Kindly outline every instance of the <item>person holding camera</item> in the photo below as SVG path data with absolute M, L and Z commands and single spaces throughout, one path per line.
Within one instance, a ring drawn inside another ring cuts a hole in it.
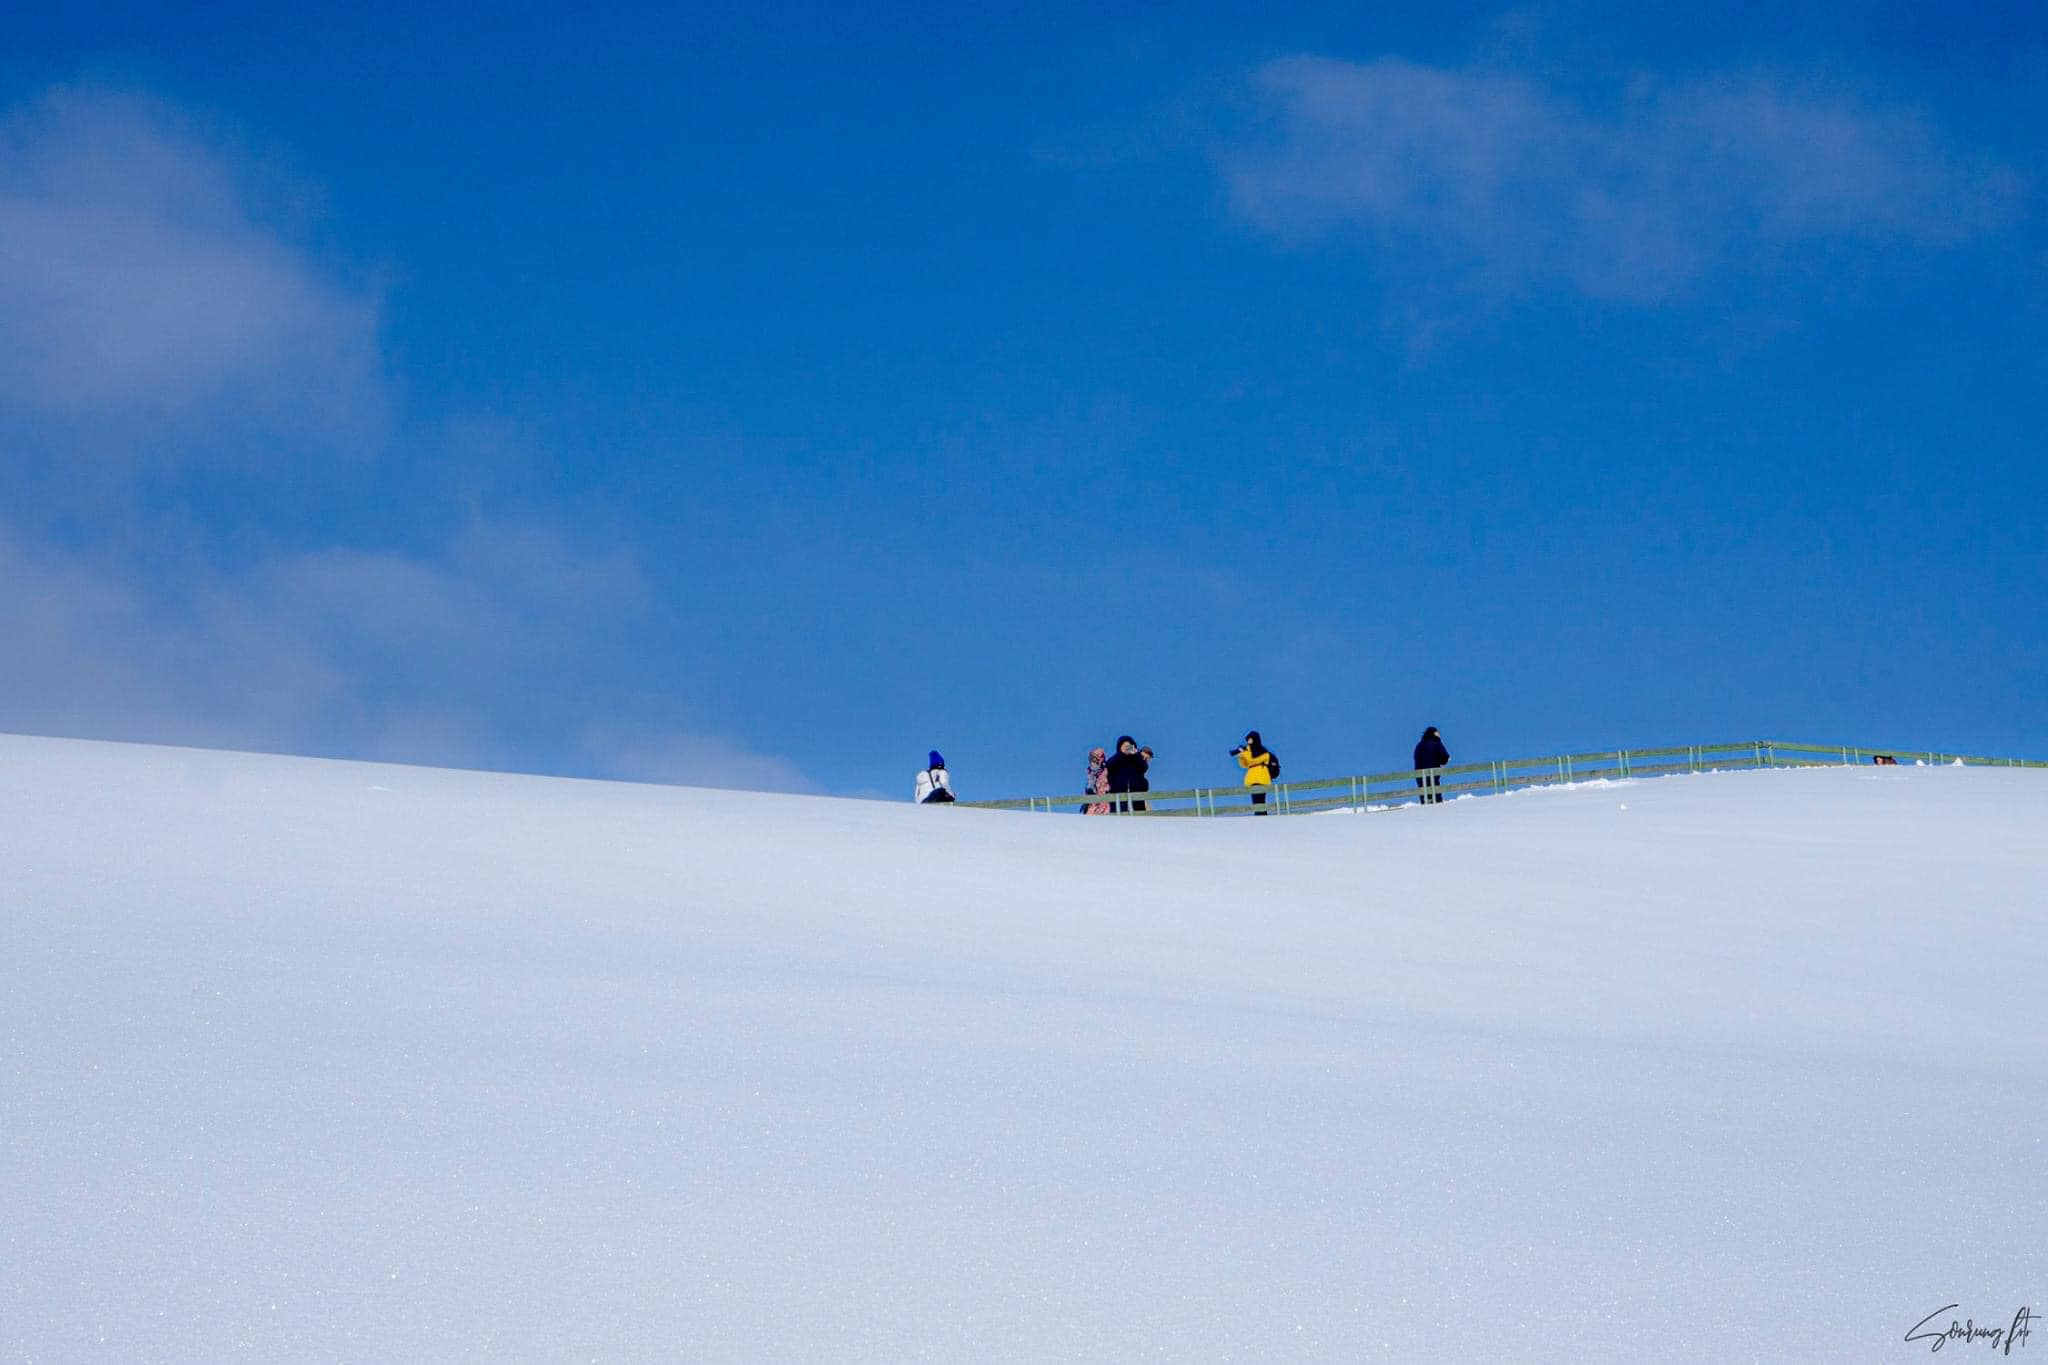
M 1247 733 L 1244 744 L 1230 751 L 1244 770 L 1244 785 L 1250 790 L 1254 816 L 1262 816 L 1269 813 L 1266 807 L 1267 791 L 1279 771 L 1279 761 L 1263 744 L 1258 731 L 1254 730 Z
M 1124 735 L 1117 740 L 1115 753 L 1108 758 L 1106 766 L 1110 792 L 1125 798 L 1113 804 L 1118 812 L 1145 809 L 1143 802 L 1133 803 L 1129 794 L 1149 789 L 1145 775 L 1149 765 L 1149 757 L 1140 751 L 1132 736 Z

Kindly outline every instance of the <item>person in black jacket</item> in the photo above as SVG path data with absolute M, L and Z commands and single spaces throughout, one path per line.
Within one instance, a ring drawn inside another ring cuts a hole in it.
M 1115 752 L 1109 759 L 1107 765 L 1110 793 L 1124 796 L 1122 801 L 1112 801 L 1112 809 L 1120 812 L 1144 808 L 1143 803 L 1133 803 L 1128 796 L 1132 793 L 1149 790 L 1149 783 L 1145 776 L 1149 765 L 1147 758 L 1140 753 L 1135 740 L 1128 735 L 1118 738 Z
M 1431 726 L 1424 731 L 1413 752 L 1413 767 L 1418 770 L 1433 770 L 1448 765 L 1449 754 L 1437 727 Z M 1433 771 L 1416 778 L 1416 785 L 1422 789 L 1422 804 L 1441 803 L 1440 779 Z

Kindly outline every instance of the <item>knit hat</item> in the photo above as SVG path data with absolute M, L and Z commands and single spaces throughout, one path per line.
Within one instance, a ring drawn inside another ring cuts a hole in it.
M 934 750 L 929 752 L 928 769 L 940 769 L 946 766 L 944 759 L 938 751 Z

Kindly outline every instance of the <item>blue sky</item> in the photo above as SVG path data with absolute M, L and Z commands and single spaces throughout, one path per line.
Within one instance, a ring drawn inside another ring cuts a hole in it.
M 1255 725 L 1301 777 L 1400 767 L 1423 724 L 1441 725 L 1457 759 L 1766 736 L 2046 754 L 2048 237 L 2043 218 L 2048 22 L 2035 7 L 1721 6 L 1710 20 L 1613 7 L 1185 7 L 1114 18 L 1089 5 L 990 17 L 951 7 L 470 12 L 428 7 L 54 6 L 12 21 L 0 77 L 0 729 L 742 786 L 901 796 L 927 747 L 944 749 L 969 795 L 1072 789 L 1090 746 L 1129 731 L 1155 744 L 1161 786 L 1232 779 L 1226 748 Z

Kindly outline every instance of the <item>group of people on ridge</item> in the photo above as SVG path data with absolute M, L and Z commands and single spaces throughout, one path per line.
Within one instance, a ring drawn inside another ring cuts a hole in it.
M 1148 771 L 1155 752 L 1148 746 L 1141 746 L 1129 735 L 1119 737 L 1112 755 L 1099 747 L 1089 751 L 1088 793 L 1122 799 L 1086 803 L 1079 810 L 1084 815 L 1103 815 L 1118 811 L 1146 811 L 1147 803 L 1136 795 L 1150 791 Z M 1229 751 L 1244 771 L 1244 785 L 1250 789 L 1255 814 L 1264 815 L 1267 791 L 1279 773 L 1279 760 L 1264 745 L 1258 732 L 1249 730 L 1242 745 Z
M 1149 770 L 1154 751 L 1128 735 L 1118 737 L 1113 754 L 1100 747 L 1090 749 L 1086 790 L 1090 796 L 1114 799 L 1092 800 L 1079 807 L 1083 815 L 1103 815 L 1122 810 L 1145 811 L 1148 807 L 1141 795 L 1150 791 Z M 1268 815 L 1267 795 L 1280 772 L 1280 759 L 1265 746 L 1258 730 L 1247 731 L 1242 744 L 1230 750 L 1243 772 L 1243 785 L 1249 789 L 1254 815 Z M 1413 750 L 1413 766 L 1421 775 L 1415 778 L 1422 804 L 1439 804 L 1443 799 L 1436 770 L 1448 765 L 1450 756 L 1437 726 L 1427 727 Z M 929 753 L 927 766 L 915 779 L 914 800 L 920 804 L 944 803 L 956 800 L 942 756 L 935 750 Z

